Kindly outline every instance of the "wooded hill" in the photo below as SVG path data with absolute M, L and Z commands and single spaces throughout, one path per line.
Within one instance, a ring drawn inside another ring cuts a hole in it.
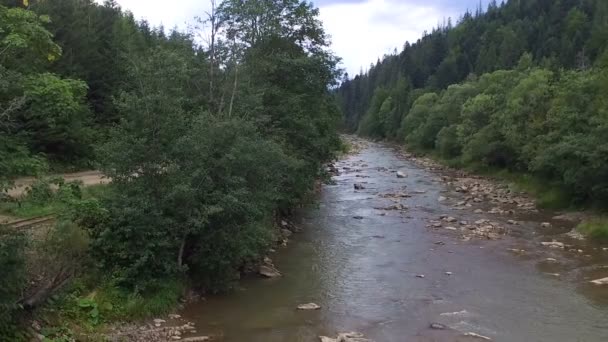
M 456 165 L 476 165 L 532 174 L 564 190 L 574 202 L 605 202 L 608 197 L 608 99 L 605 95 L 608 90 L 608 2 L 600 0 L 513 0 L 499 5 L 493 1 L 485 11 L 467 12 L 454 24 L 449 21 L 412 44 L 406 43 L 401 53 L 387 56 L 353 79 L 345 78 L 337 92 L 346 128 L 365 135 L 402 141 L 416 149 L 436 152 Z

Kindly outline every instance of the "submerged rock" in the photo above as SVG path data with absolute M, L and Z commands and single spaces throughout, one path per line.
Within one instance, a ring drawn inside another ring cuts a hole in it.
M 365 189 L 365 186 L 359 183 L 355 183 L 357 184 L 354 184 L 354 189 L 357 190 L 361 190 Z
M 430 326 L 431 329 L 438 330 L 443 330 L 447 329 L 447 326 L 444 325 L 439 323 L 431 323 Z

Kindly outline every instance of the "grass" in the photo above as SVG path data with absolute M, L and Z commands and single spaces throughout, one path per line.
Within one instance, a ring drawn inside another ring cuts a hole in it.
M 602 217 L 588 220 L 582 223 L 577 226 L 577 230 L 584 235 L 589 237 L 594 240 L 606 242 L 608 241 L 608 218 Z
M 83 337 L 87 340 L 94 340 L 101 333 L 107 331 L 108 325 L 117 322 L 127 322 L 156 317 L 169 313 L 176 308 L 186 288 L 185 282 L 180 279 L 168 280 L 152 289 L 140 294 L 136 294 L 117 285 L 111 281 L 100 279 L 96 276 L 89 273 L 74 280 L 69 288 L 62 293 L 54 296 L 44 308 L 40 311 L 38 320 L 49 322 L 48 326 L 43 332 L 48 341 L 61 341 L 66 337 Z
M 0 215 L 5 215 L 23 219 L 25 219 L 54 214 L 58 213 L 65 209 L 65 205 L 56 196 L 44 201 L 35 201 L 25 196 L 18 202 L 0 202 Z M 82 199 L 100 198 L 104 197 L 110 190 L 110 187 L 106 184 L 99 184 L 82 188 Z

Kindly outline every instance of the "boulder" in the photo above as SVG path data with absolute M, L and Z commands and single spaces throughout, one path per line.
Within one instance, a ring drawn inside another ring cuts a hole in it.
M 547 222 L 543 222 L 542 224 L 541 222 L 541 227 L 544 228 L 550 228 L 552 226 L 551 223 Z
M 399 178 L 406 178 L 407 176 L 408 175 L 401 171 L 399 171 L 396 174 L 398 179 Z

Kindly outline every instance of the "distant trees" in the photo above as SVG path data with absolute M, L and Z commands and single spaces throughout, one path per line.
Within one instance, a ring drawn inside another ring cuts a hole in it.
M 567 190 L 573 200 L 603 203 L 608 199 L 606 145 L 601 138 L 608 121 L 604 114 L 608 106 L 601 92 L 605 85 L 606 69 L 608 8 L 605 2 L 597 0 L 575 1 L 509 1 L 503 5 L 491 4 L 485 13 L 465 14 L 455 27 L 439 27 L 411 46 L 408 42 L 400 54 L 387 56 L 367 71 L 343 83 L 336 93 L 347 128 L 365 135 L 392 139 L 396 138 L 419 150 L 436 151 L 442 156 L 462 164 L 499 168 L 534 174 Z M 387 125 L 384 116 L 387 111 L 392 113 L 393 120 Z M 386 98 L 401 99 L 383 103 Z

